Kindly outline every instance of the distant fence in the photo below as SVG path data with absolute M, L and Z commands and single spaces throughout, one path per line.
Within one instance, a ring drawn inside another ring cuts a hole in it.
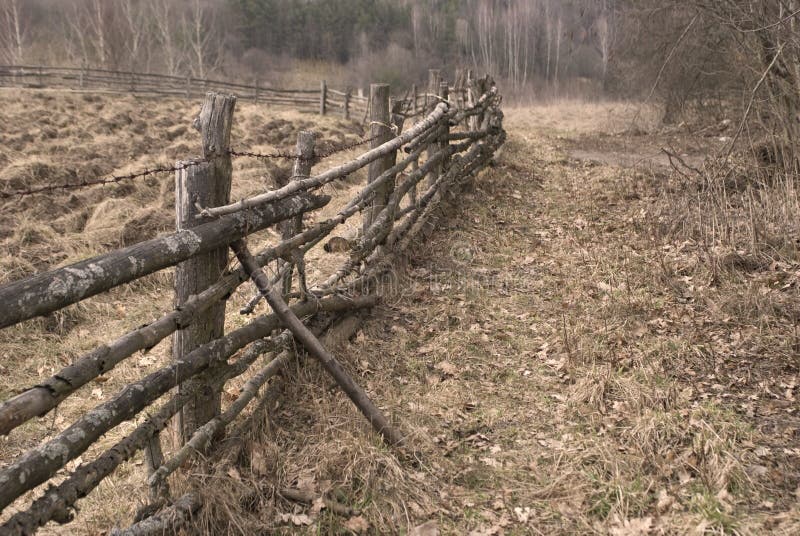
M 70 365 L 0 404 L 0 434 L 7 435 L 31 419 L 43 416 L 98 377 L 112 372 L 116 365 L 172 336 L 172 362 L 128 386 L 0 470 L 0 512 L 13 504 L 14 511 L 0 528 L 1 534 L 29 534 L 53 520 L 63 523 L 72 520 L 76 502 L 140 450 L 144 452 L 147 481 L 155 513 L 117 534 L 153 534 L 179 526 L 202 506 L 192 494 L 171 498 L 167 477 L 199 453 L 208 453 L 226 428 L 249 406 L 274 396 L 275 375 L 293 359 L 292 339 L 322 365 L 389 445 L 401 444 L 404 438 L 317 338 L 334 330 L 357 330 L 360 312 L 377 304 L 381 278 L 401 258 L 444 200 L 456 198 L 460 185 L 484 168 L 505 139 L 499 93 L 489 77 L 474 80 L 465 75 L 463 92 L 454 96 L 435 70 L 423 103 L 401 99 L 391 105 L 388 85 L 372 84 L 369 101 L 369 151 L 319 174 L 312 171 L 322 157 L 315 151 L 315 134 L 301 131 L 294 155 L 255 155 L 293 158 L 293 176 L 265 193 L 230 203 L 232 177 L 230 139 L 236 96 L 208 93 L 196 123 L 202 135 L 202 156 L 175 167 L 177 231 L 0 287 L 0 329 L 49 313 L 175 265 L 175 310 L 80 357 Z M 302 215 L 326 207 L 332 198 L 316 193 L 323 186 L 343 179 L 361 168 L 368 168 L 367 184 L 333 216 L 319 217 L 306 229 Z M 225 303 L 235 290 L 250 279 L 258 292 L 242 312 L 249 313 L 262 298 L 272 310 L 225 335 Z M 347 257 L 324 281 L 308 289 L 305 276 L 308 251 L 328 238 L 325 250 L 343 246 Z M 139 415 L 142 419 L 135 429 L 106 451 L 72 469 L 65 468 L 116 426 Z M 243 238 L 274 225 L 283 237 L 277 243 L 252 255 Z M 225 383 L 245 373 L 249 378 L 238 397 L 224 408 L 219 397 Z M 168 453 L 163 450 L 160 433 L 176 415 L 177 450 Z M 350 239 L 330 235 L 352 218 L 360 219 L 360 236 Z M 50 485 L 30 504 L 22 504 L 24 495 L 50 481 Z M 419 106 L 420 120 L 404 130 L 409 108 Z M 239 267 L 227 270 L 229 247 L 239 261 Z M 275 262 L 276 274 L 271 280 L 261 268 Z
M 209 91 L 221 92 L 235 95 L 239 98 L 276 106 L 290 107 L 301 111 L 318 112 L 323 115 L 336 111 L 345 118 L 367 119 L 369 98 L 350 87 L 343 90 L 332 89 L 322 80 L 318 88 L 292 89 L 273 88 L 256 81 L 251 85 L 208 79 L 92 68 L 0 65 L 0 87 L 20 87 L 33 89 L 58 88 L 163 96 L 191 98 L 203 97 Z M 432 70 L 426 93 L 418 92 L 416 85 L 398 101 L 406 105 L 406 112 L 413 116 L 421 112 L 430 101 L 430 94 L 438 94 L 441 77 L 438 70 Z M 454 96 L 457 102 L 466 100 L 468 70 L 457 70 L 453 86 L 448 87 L 449 94 Z

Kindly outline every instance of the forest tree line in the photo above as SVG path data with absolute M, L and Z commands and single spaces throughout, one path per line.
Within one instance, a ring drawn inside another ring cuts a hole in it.
M 615 14 L 610 0 L 157 0 L 0 0 L 0 61 L 7 64 L 40 63 L 58 65 L 80 65 L 200 76 L 229 75 L 273 69 L 292 61 L 323 62 L 350 67 L 358 78 L 383 76 L 393 82 L 421 81 L 428 67 L 468 65 L 507 81 L 512 88 L 521 90 L 536 83 L 557 86 L 565 79 L 578 77 L 602 81 L 608 73 Z
M 595 94 L 642 99 L 663 104 L 667 121 L 675 121 L 687 108 L 708 110 L 734 102 L 763 122 L 780 121 L 787 132 L 796 130 L 800 113 L 800 0 L 486 0 L 0 0 L 0 63 L 88 66 L 204 77 L 222 76 L 243 79 L 277 80 L 279 74 L 318 70 L 340 77 L 333 82 L 362 86 L 377 80 L 403 85 L 424 82 L 428 68 L 442 68 L 451 75 L 455 66 L 472 67 L 478 74 L 491 73 L 503 84 L 505 95 L 560 96 L 582 86 Z

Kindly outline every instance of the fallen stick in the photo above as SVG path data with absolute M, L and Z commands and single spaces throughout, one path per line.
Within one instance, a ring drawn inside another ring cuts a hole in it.
M 317 498 L 314 494 L 295 489 L 282 489 L 277 493 L 282 497 L 288 500 L 311 505 Z M 350 517 L 360 515 L 360 510 L 349 507 L 327 497 L 323 496 L 322 498 L 325 505 L 331 512 L 344 517 Z
M 256 286 L 284 326 L 292 332 L 295 337 L 311 355 L 320 361 L 323 366 L 386 442 L 392 446 L 402 444 L 402 436 L 390 424 L 386 418 L 372 402 L 364 390 L 354 382 L 334 356 L 330 353 L 290 309 L 283 299 L 269 284 L 269 280 L 258 265 L 244 242 L 240 240 L 232 243 L 231 247 L 243 267 L 250 275 Z

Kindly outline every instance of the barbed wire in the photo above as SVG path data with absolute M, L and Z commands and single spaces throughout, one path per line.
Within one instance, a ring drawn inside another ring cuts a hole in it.
M 4 199 L 8 199 L 38 194 L 49 193 L 58 190 L 69 190 L 80 189 L 94 186 L 114 184 L 126 181 L 164 173 L 173 173 L 193 167 L 209 161 L 208 159 L 199 159 L 181 162 L 171 166 L 166 166 L 150 168 L 124 175 L 111 176 L 103 178 L 83 180 L 78 182 L 70 183 L 53 184 L 21 190 L 4 191 L 0 191 L 0 198 Z
M 204 163 L 209 163 L 228 155 L 233 158 L 255 158 L 260 160 L 273 159 L 298 159 L 297 155 L 289 151 L 281 151 L 266 153 L 261 153 L 250 151 L 229 150 L 226 154 L 208 158 L 199 158 L 180 162 L 174 165 L 149 168 L 139 171 L 121 175 L 114 175 L 100 178 L 46 185 L 32 188 L 7 191 L 0 191 L 0 199 L 8 199 L 19 198 L 33 195 L 51 193 L 55 191 L 67 191 L 81 189 L 96 186 L 104 186 L 166 173 L 173 173 L 191 168 Z M 315 152 L 315 159 L 320 160 L 331 156 L 337 153 L 353 149 L 371 142 L 380 136 L 375 136 L 346 144 L 335 146 L 330 149 L 320 152 Z

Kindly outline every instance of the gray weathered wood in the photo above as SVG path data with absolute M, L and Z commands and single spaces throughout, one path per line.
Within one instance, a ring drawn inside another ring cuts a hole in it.
M 201 222 L 197 219 L 198 207 L 226 205 L 230 200 L 232 176 L 232 162 L 229 154 L 231 129 L 236 102 L 235 96 L 208 93 L 194 125 L 201 135 L 203 156 L 209 163 L 180 170 L 176 174 L 176 223 L 178 231 L 197 227 Z M 228 262 L 228 248 L 224 246 L 180 263 L 176 268 L 174 280 L 175 294 L 175 305 L 178 309 L 191 297 L 212 285 L 221 278 Z M 224 333 L 225 315 L 225 302 L 221 301 L 197 316 L 191 325 L 178 331 L 173 335 L 172 354 L 174 360 L 178 360 L 199 346 L 221 337 Z M 191 390 L 196 393 L 194 399 L 184 406 L 176 422 L 181 445 L 191 438 L 195 430 L 218 414 L 220 410 L 220 394 L 213 391 L 210 385 L 195 389 L 194 383 L 201 380 L 192 380 L 180 386 L 179 391 Z
M 254 282 L 276 315 L 280 318 L 281 322 L 295 337 L 312 356 L 317 359 L 367 419 L 373 427 L 384 439 L 389 445 L 396 446 L 402 444 L 402 436 L 392 426 L 380 410 L 369 398 L 365 391 L 353 381 L 335 357 L 327 351 L 317 338 L 300 320 L 284 301 L 280 295 L 269 285 L 269 281 L 248 250 L 246 244 L 242 241 L 238 241 L 230 245 L 243 267 L 249 271 Z
M 426 113 L 435 107 L 439 101 L 434 96 L 438 95 L 441 81 L 441 72 L 437 69 L 429 69 L 428 85 L 425 100 Z
M 202 224 L 190 230 L 184 230 L 85 260 L 66 267 L 53 270 L 8 284 L 0 288 L 0 303 L 5 304 L 0 310 L 0 329 L 31 318 L 49 313 L 198 255 L 215 250 L 235 240 L 307 211 L 316 209 L 330 202 L 330 196 L 298 195 L 277 203 L 251 204 L 247 207 L 253 209 L 228 214 L 222 218 Z
M 433 112 L 402 134 L 348 162 L 332 168 L 321 174 L 311 178 L 294 181 L 283 188 L 238 201 L 227 206 L 207 209 L 201 213 L 205 216 L 213 217 L 237 212 L 254 205 L 258 205 L 280 199 L 304 189 L 310 189 L 320 187 L 333 181 L 342 178 L 372 162 L 396 151 L 404 145 L 428 130 L 446 117 L 449 112 L 449 107 L 447 103 L 440 103 Z
M 250 343 L 268 336 L 283 323 L 283 318 L 273 315 L 264 315 L 218 339 L 197 348 L 180 360 L 151 374 L 139 381 L 128 385 L 115 397 L 87 412 L 61 433 L 13 460 L 10 465 L 0 470 L 0 510 L 4 509 L 19 496 L 51 478 L 65 464 L 85 451 L 101 436 L 120 423 L 132 418 L 153 402 L 173 388 L 207 369 L 211 363 L 223 362 Z M 296 316 L 304 316 L 321 311 L 337 312 L 370 305 L 376 303 L 377 297 L 369 296 L 362 298 L 350 298 L 338 297 L 322 300 L 311 300 L 293 305 L 291 309 Z
M 371 84 L 370 89 L 370 127 L 371 149 L 376 149 L 392 139 L 393 135 L 391 127 L 390 94 L 390 86 L 386 84 Z M 366 231 L 372 224 L 375 215 L 383 209 L 393 188 L 393 181 L 389 180 L 376 191 L 372 207 L 364 213 L 363 229 Z M 368 183 L 372 182 L 393 166 L 393 161 L 397 150 L 388 152 L 381 158 L 370 162 L 368 169 Z
M 327 94 L 327 85 L 325 80 L 322 80 L 320 84 L 319 114 L 324 116 L 326 114 Z
M 297 157 L 294 162 L 293 173 L 294 181 L 306 177 L 310 177 L 315 159 L 315 148 L 316 134 L 311 131 L 301 131 L 298 135 L 296 150 Z M 305 261 L 302 252 L 296 251 L 293 257 L 293 267 L 297 268 L 301 292 L 306 293 L 305 268 Z M 283 239 L 288 240 L 303 232 L 303 215 L 299 215 L 289 222 L 284 230 Z M 284 275 L 284 294 L 290 294 L 292 285 L 292 268 Z
M 351 99 L 352 89 L 351 87 L 347 87 L 345 92 L 344 99 L 344 106 L 343 113 L 344 119 L 349 120 L 350 118 Z

